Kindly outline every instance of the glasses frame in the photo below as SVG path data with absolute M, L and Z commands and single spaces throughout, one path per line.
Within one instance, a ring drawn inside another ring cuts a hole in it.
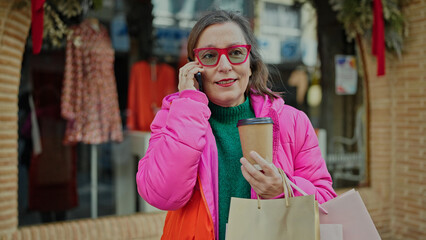
M 247 61 L 249 54 L 250 56 L 251 45 L 247 45 L 235 45 L 225 48 L 216 48 L 212 47 L 204 48 L 199 48 L 193 49 L 194 54 L 198 61 L 202 66 L 209 67 L 213 67 L 217 66 L 219 62 L 222 55 L 225 55 L 229 62 L 233 65 L 239 65 L 244 63 Z M 198 55 L 199 52 L 204 50 L 216 50 L 219 54 L 219 55 L 215 64 L 211 65 L 207 65 L 203 64 Z M 245 58 L 242 62 L 238 63 L 233 63 L 229 58 L 228 54 L 229 49 L 236 48 L 238 47 L 243 47 L 247 49 L 247 54 Z

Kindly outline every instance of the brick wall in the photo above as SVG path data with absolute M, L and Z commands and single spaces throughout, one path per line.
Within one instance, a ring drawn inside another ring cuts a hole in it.
M 17 189 L 18 185 L 17 170 L 17 144 L 18 134 L 17 117 L 18 107 L 17 98 L 20 80 L 20 73 L 22 58 L 30 23 L 30 14 L 29 7 L 19 10 L 13 8 L 14 1 L 1 0 L 0 3 L 0 233 L 10 233 L 15 231 L 17 226 Z
M 405 52 L 401 60 L 389 65 L 390 72 L 388 80 L 391 88 L 392 137 L 392 164 L 393 168 L 391 172 L 392 186 L 392 202 L 393 212 L 391 224 L 394 232 L 395 239 L 426 239 L 426 190 L 425 186 L 426 178 L 426 136 L 426 63 L 426 0 L 416 0 L 403 12 L 408 16 L 409 32 L 410 36 L 405 45 Z
M 376 60 L 370 55 L 371 49 L 366 48 L 369 79 L 370 115 L 370 129 L 369 138 L 370 154 L 371 188 L 360 189 L 362 196 L 383 239 L 401 240 L 418 239 L 426 239 L 426 191 L 425 187 L 426 177 L 426 147 L 425 143 L 426 123 L 426 0 L 414 0 L 403 11 L 407 18 L 409 35 L 405 42 L 404 52 L 401 60 L 387 52 L 386 77 L 376 77 Z
M 28 227 L 23 227 L 11 235 L 4 237 L 4 240 L 85 240 L 157 240 L 161 238 L 163 225 L 165 218 L 165 212 L 156 213 L 136 214 L 129 216 L 115 217 L 115 216 L 99 218 L 95 220 L 91 219 L 86 219 L 82 220 L 32 226 Z

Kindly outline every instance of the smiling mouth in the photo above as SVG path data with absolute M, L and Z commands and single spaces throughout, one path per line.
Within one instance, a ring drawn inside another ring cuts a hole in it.
M 237 80 L 235 79 L 229 79 L 225 80 L 222 80 L 218 82 L 216 82 L 216 84 L 221 85 L 229 84 L 234 82 Z

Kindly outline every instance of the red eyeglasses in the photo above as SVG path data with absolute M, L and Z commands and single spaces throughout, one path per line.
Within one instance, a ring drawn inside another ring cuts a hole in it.
M 225 54 L 227 58 L 231 64 L 236 65 L 244 63 L 248 58 L 251 49 L 251 45 L 236 45 L 226 48 L 198 48 L 193 50 L 196 57 L 200 63 L 204 66 L 212 67 L 217 65 L 222 54 Z

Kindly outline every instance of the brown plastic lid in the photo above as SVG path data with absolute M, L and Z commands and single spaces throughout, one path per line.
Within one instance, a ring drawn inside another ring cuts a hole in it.
M 254 118 L 242 119 L 238 121 L 237 126 L 247 125 L 260 124 L 273 124 L 273 120 L 269 117 L 266 117 L 262 118 Z

